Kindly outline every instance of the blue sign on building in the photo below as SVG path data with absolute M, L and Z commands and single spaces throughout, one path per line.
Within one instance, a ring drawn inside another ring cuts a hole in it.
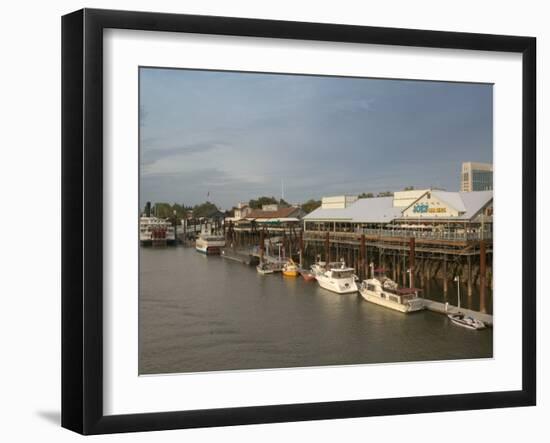
M 414 205 L 413 209 L 413 213 L 427 213 L 428 211 L 428 204 L 426 203 L 418 203 Z

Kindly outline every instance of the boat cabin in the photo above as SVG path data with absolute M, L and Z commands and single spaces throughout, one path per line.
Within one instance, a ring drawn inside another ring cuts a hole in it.
M 398 303 L 403 304 L 413 299 L 418 298 L 418 292 L 421 290 L 417 288 L 399 288 L 397 284 L 393 280 L 383 277 L 366 280 L 366 289 L 374 293 L 381 298 Z

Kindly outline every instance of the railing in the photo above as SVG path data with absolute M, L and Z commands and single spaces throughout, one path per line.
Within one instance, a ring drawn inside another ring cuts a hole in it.
M 363 229 L 352 232 L 328 231 L 332 239 L 340 238 L 344 240 L 359 240 L 358 237 L 362 234 L 369 236 L 397 238 L 410 238 L 431 240 L 452 241 L 467 241 L 492 240 L 492 232 L 488 231 L 460 232 L 453 231 L 449 232 L 403 230 L 378 229 Z M 327 231 L 305 231 L 305 239 L 309 236 L 320 237 L 324 238 Z

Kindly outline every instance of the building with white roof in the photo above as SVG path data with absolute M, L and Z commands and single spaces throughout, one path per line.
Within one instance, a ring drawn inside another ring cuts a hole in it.
M 304 231 L 322 231 L 367 233 L 373 230 L 404 230 L 417 231 L 425 233 L 429 231 L 479 236 L 490 238 L 492 231 L 493 191 L 467 192 L 450 192 L 438 190 L 426 189 L 396 192 L 393 197 L 384 197 L 355 199 L 348 197 L 339 197 L 323 198 L 321 207 L 304 216 Z M 335 205 L 339 201 L 341 205 Z

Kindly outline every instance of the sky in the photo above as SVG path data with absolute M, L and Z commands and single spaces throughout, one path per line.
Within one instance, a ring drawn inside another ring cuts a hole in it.
M 438 187 L 451 191 L 459 190 L 461 163 L 465 161 L 492 162 L 493 141 L 492 128 L 493 85 L 462 83 L 232 72 L 153 68 L 140 68 L 140 204 L 142 208 L 146 201 L 176 203 L 192 206 L 208 200 L 225 209 L 261 196 L 273 196 L 297 204 L 324 196 L 400 190 L 407 186 L 418 188 Z

